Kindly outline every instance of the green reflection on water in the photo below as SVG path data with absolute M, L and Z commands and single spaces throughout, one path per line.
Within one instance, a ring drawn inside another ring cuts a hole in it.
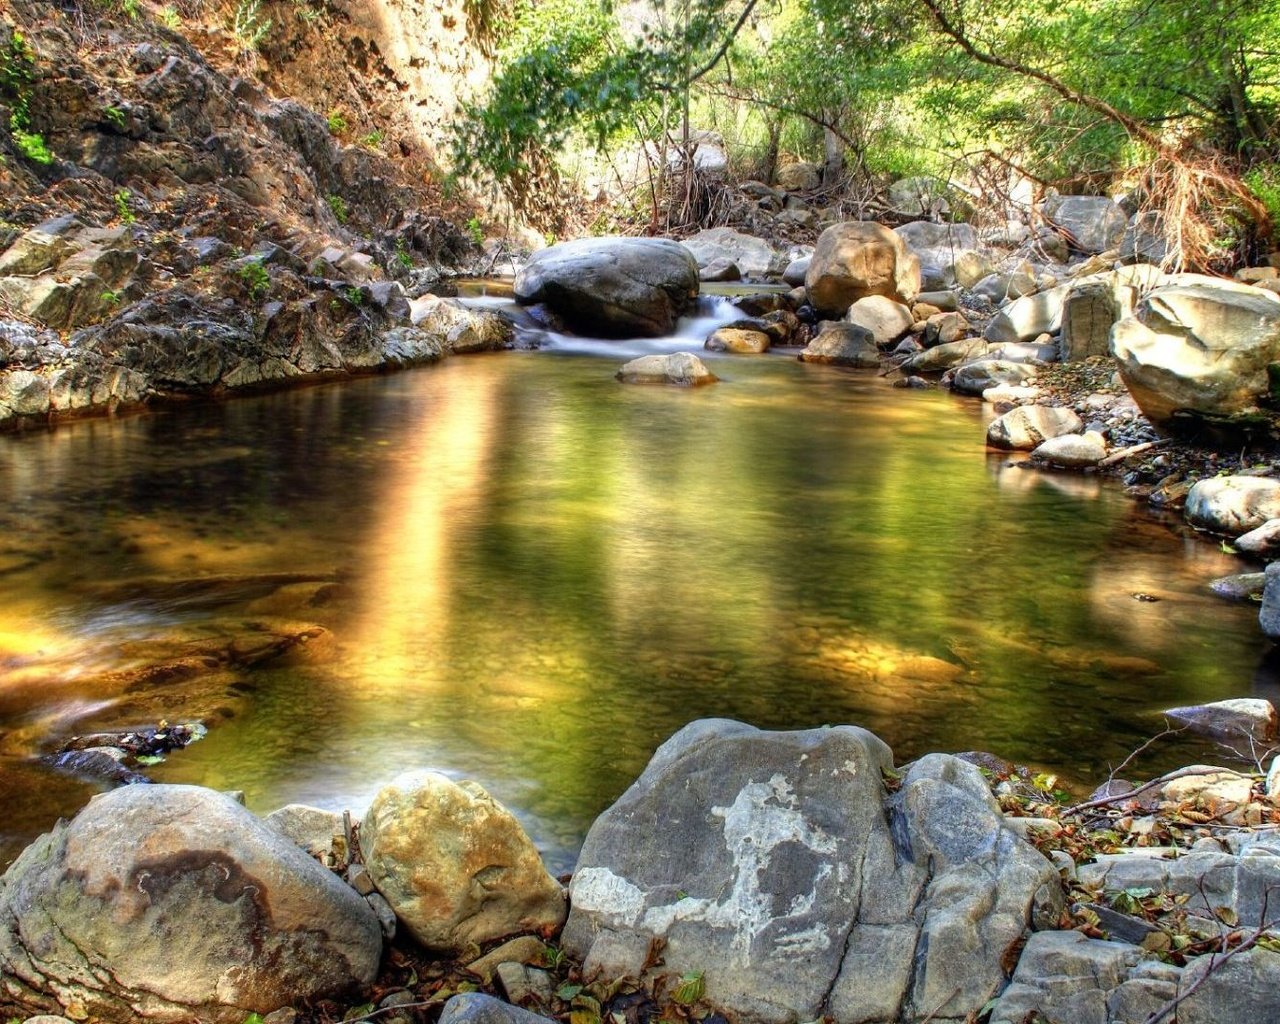
M 405 767 L 428 766 L 480 780 L 519 811 L 558 865 L 565 867 L 591 818 L 634 779 L 656 745 L 691 718 L 723 715 L 774 728 L 854 721 L 883 735 L 902 759 L 934 749 L 988 749 L 1089 780 L 1153 730 L 1160 706 L 1248 693 L 1259 649 L 1251 609 L 1215 604 L 1202 585 L 1239 565 L 1209 545 L 1151 523 L 1115 489 L 1085 478 L 1032 475 L 983 452 L 981 411 L 941 393 L 893 392 L 878 378 L 771 357 L 719 360 L 722 384 L 696 391 L 618 386 L 608 359 L 511 352 L 456 360 L 434 369 L 116 423 L 84 424 L 0 444 L 0 479 L 14 497 L 4 513 L 8 607 L 0 631 L 9 653 L 0 675 L 0 776 L 28 794 L 10 827 L 9 848 L 84 800 L 84 786 L 48 783 L 20 757 L 56 737 L 141 716 L 156 694 L 120 693 L 101 683 L 130 641 L 212 623 L 214 629 L 282 619 L 323 624 L 330 634 L 299 658 L 173 688 L 166 707 L 216 715 L 209 737 L 155 770 L 156 778 L 244 790 L 257 811 L 295 800 L 359 809 L 381 782 Z M 218 605 L 102 596 L 101 581 L 217 573 L 337 573 L 321 602 L 304 586 Z

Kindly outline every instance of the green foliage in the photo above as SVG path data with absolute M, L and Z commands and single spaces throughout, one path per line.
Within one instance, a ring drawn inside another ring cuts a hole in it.
M 373 150 L 378 149 L 384 140 L 384 133 L 379 129 L 373 129 L 361 138 L 360 144 L 366 148 Z
M 245 263 L 238 269 L 237 274 L 248 290 L 249 298 L 253 301 L 259 301 L 269 293 L 270 287 L 270 278 L 266 267 L 261 260 L 252 260 Z
M 16 130 L 12 133 L 15 144 L 22 155 L 30 161 L 43 165 L 48 165 L 54 162 L 55 157 L 48 147 L 42 135 L 37 133 L 20 130 Z
M 478 216 L 472 216 L 467 222 L 466 227 L 468 234 L 472 241 L 476 246 L 482 246 L 484 239 L 484 232 L 482 224 Z
M 259 1013 L 254 1012 L 247 1015 L 242 1024 L 263 1024 L 264 1018 Z
M 404 270 L 411 270 L 414 266 L 414 260 L 403 237 L 397 237 L 395 247 L 395 260 Z
M 256 51 L 269 33 L 273 23 L 271 19 L 261 20 L 261 0 L 238 0 L 231 26 L 233 33 L 245 51 Z
M 326 196 L 326 202 L 339 224 L 346 224 L 348 219 L 349 212 L 345 200 L 339 195 L 332 193 Z
M 118 107 L 111 105 L 104 109 L 104 118 L 119 130 L 123 131 L 126 127 L 127 121 L 124 111 Z
M 181 28 L 183 22 L 180 14 L 177 8 L 173 4 L 168 4 L 163 7 L 158 16 L 160 21 L 167 27 L 175 31 Z
M 132 224 L 136 221 L 136 217 L 131 208 L 129 202 L 131 195 L 130 190 L 122 188 L 116 191 L 113 197 L 118 217 L 124 224 Z
M 1266 163 L 1256 167 L 1246 174 L 1244 178 L 1245 183 L 1266 208 L 1273 224 L 1280 225 L 1280 164 Z
M 343 299 L 351 306 L 357 308 L 361 307 L 364 303 L 364 292 L 357 286 L 352 285 L 343 289 L 342 294 Z
M 0 94 L 9 100 L 11 108 L 10 127 L 16 138 L 19 132 L 25 132 L 30 126 L 30 102 L 32 85 L 34 78 L 35 59 L 33 51 L 20 31 L 14 29 L 7 46 L 0 54 Z M 51 159 L 36 162 L 51 162 Z M 39 141 L 43 148 L 43 139 Z
M 119 8 L 122 13 L 132 20 L 137 20 L 141 15 L 139 0 L 119 0 Z
M 340 108 L 333 108 L 327 116 L 327 124 L 330 134 L 334 136 L 340 136 L 347 131 L 349 124 Z
M 705 980 L 702 971 L 684 973 L 672 995 L 673 1001 L 683 1006 L 691 1006 L 699 1001 L 705 993 Z

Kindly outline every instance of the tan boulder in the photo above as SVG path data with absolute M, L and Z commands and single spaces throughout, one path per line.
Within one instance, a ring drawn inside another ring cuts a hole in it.
M 439 773 L 416 771 L 403 773 L 378 792 L 360 825 L 359 843 L 371 881 L 393 908 L 401 924 L 426 948 L 456 954 L 472 943 L 480 944 L 516 933 L 557 928 L 564 919 L 566 908 L 561 886 L 549 875 L 534 845 L 514 817 L 475 782 L 455 783 Z
M 711 333 L 704 344 L 704 348 L 710 351 L 741 353 L 761 353 L 767 351 L 770 346 L 770 336 L 766 331 L 731 327 L 722 327 Z
M 920 291 L 920 261 L 899 236 L 885 226 L 872 222 L 845 222 L 828 227 L 820 236 L 804 281 L 810 303 L 821 315 L 842 317 L 854 302 L 868 295 L 882 295 L 903 303 L 910 303 Z
M 1117 323 L 1111 332 L 1111 351 L 1118 361 L 1121 376 L 1143 413 L 1157 426 L 1168 423 L 1176 413 L 1202 414 L 1220 418 L 1249 412 L 1269 396 L 1268 366 L 1280 360 L 1280 305 L 1275 295 L 1254 287 L 1227 282 L 1183 284 L 1160 288 L 1138 304 L 1135 314 Z

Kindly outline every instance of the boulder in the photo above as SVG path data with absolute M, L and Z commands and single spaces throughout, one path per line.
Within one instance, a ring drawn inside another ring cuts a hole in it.
M 1262 603 L 1259 612 L 1259 622 L 1264 635 L 1274 640 L 1280 640 L 1280 562 L 1272 562 L 1266 569 Z
M 426 771 L 404 772 L 376 794 L 360 825 L 359 843 L 370 879 L 390 904 L 400 922 L 423 946 L 435 951 L 458 953 L 472 943 L 479 944 L 519 932 L 558 928 L 565 915 L 562 888 L 546 871 L 537 850 L 514 817 L 475 782 L 454 783 L 442 774 Z
M 1272 519 L 1235 539 L 1234 544 L 1237 550 L 1256 556 L 1269 558 L 1280 555 L 1280 519 Z
M 779 258 L 772 247 L 762 239 L 741 233 L 729 227 L 717 227 L 701 231 L 680 243 L 692 254 L 699 268 L 706 270 L 719 261 L 730 261 L 738 267 L 742 276 L 749 278 L 763 278 Z M 704 277 L 704 280 L 728 280 L 728 278 L 716 278 Z
M 1280 517 L 1280 481 L 1270 478 L 1246 476 L 1225 476 L 1200 480 L 1191 487 L 1186 499 L 1185 517 L 1192 525 L 1209 531 L 1234 537 L 1258 528 L 1270 519 Z
M 1026 295 L 1013 301 L 993 317 L 984 332 L 984 338 L 993 343 L 1015 343 L 1034 339 L 1043 334 L 1056 334 L 1062 325 L 1063 306 L 1072 286 L 1064 285 L 1042 292 Z
M 828 227 L 819 238 L 806 275 L 805 284 L 810 304 L 822 315 L 841 318 L 855 301 L 869 295 L 883 295 L 900 302 L 910 303 L 920 290 L 920 262 L 906 246 L 901 237 L 882 225 L 871 222 L 845 222 Z
M 341 852 L 345 861 L 346 843 L 342 816 L 336 812 L 301 804 L 289 804 L 270 813 L 263 820 L 266 825 L 292 842 L 311 856 L 323 861 L 334 857 L 336 852 Z
M 999 384 L 1019 384 L 1035 376 L 1037 370 L 1031 365 L 990 358 L 985 358 L 960 366 L 956 371 L 951 383 L 952 390 L 961 394 L 981 396 L 984 391 Z
M 771 338 L 767 331 L 732 327 L 721 327 L 710 334 L 704 344 L 704 348 L 710 351 L 742 353 L 761 353 L 767 351 L 770 346 Z
M 721 257 L 713 260 L 700 269 L 700 280 L 706 282 L 727 282 L 738 281 L 743 277 L 742 272 L 737 263 L 730 259 Z
M 1155 211 L 1134 213 L 1127 226 L 1119 246 L 1121 259 L 1130 263 L 1162 264 L 1169 254 L 1168 243 L 1165 236 L 1161 215 Z
M 1221 281 L 1163 286 L 1138 303 L 1135 312 L 1115 325 L 1111 337 L 1111 350 L 1118 361 L 1121 377 L 1143 412 L 1156 426 L 1167 425 L 1179 413 L 1220 418 L 1248 414 L 1269 396 L 1268 365 L 1280 360 L 1280 302 L 1274 294 L 1248 286 Z
M 616 378 L 624 383 L 641 384 L 671 384 L 683 386 L 699 386 L 718 382 L 717 378 L 696 355 L 685 351 L 669 354 L 652 354 L 636 358 L 625 364 L 616 374 Z
M 548 1024 L 550 1018 L 544 1017 L 477 991 L 453 996 L 446 1002 L 439 1018 L 439 1024 Z
M 777 188 L 787 191 L 809 191 L 819 188 L 822 183 L 822 175 L 821 168 L 814 163 L 801 161 L 785 165 L 778 169 L 775 183 Z
M 1177 721 L 1184 723 L 1194 732 L 1231 739 L 1247 739 L 1255 741 L 1261 749 L 1271 745 L 1277 737 L 1277 712 L 1269 700 L 1255 698 L 1237 698 L 1197 705 L 1171 708 L 1161 713 Z
M 955 285 L 969 289 L 994 271 L 990 260 L 978 250 L 980 243 L 978 235 L 971 225 L 960 223 L 953 224 L 913 221 L 893 229 L 923 264 L 937 268 L 939 287 Z
M 886 791 L 883 779 L 892 766 L 891 750 L 867 731 L 849 726 L 794 732 L 763 732 L 741 723 L 715 720 L 692 723 L 661 746 L 639 780 L 595 822 L 588 834 L 571 887 L 572 910 L 561 939 L 565 950 L 583 959 L 585 977 L 652 977 L 651 949 L 662 949 L 661 974 L 701 973 L 706 1005 L 729 1017 L 767 1024 L 831 1017 L 840 1022 L 956 1020 L 978 1011 L 1006 982 L 1002 958 L 1028 927 L 1057 913 L 1060 883 L 1052 864 L 1008 828 L 978 769 L 949 755 L 931 755 L 911 766 L 897 794 Z
M 870 333 L 875 345 L 888 347 L 909 332 L 914 322 L 914 317 L 907 306 L 881 295 L 871 295 L 857 300 L 850 307 L 846 318 L 847 322 L 864 328 Z
M 828 322 L 823 323 L 820 331 L 808 344 L 798 358 L 804 362 L 871 368 L 879 367 L 880 356 L 871 333 L 865 328 L 853 324 Z
M 1245 602 L 1262 600 L 1265 587 L 1265 572 L 1235 574 L 1216 578 L 1209 583 L 1209 589 L 1214 595 L 1230 601 Z
M 1051 438 L 1067 434 L 1078 434 L 1085 426 L 1070 408 L 1063 406 L 1019 406 L 999 417 L 987 429 L 987 443 L 993 448 L 1003 448 L 1007 451 L 1031 451 Z
M 699 290 L 697 263 L 687 248 L 672 240 L 635 238 L 591 238 L 561 243 L 535 253 L 516 277 L 512 288 L 517 301 L 526 305 L 543 303 L 572 330 L 582 334 L 606 337 L 664 336 L 673 333 L 677 318 L 689 309 Z
M 788 264 L 783 273 L 783 282 L 793 287 L 803 287 L 806 274 L 811 261 L 811 255 L 806 255 L 793 260 Z
M 902 365 L 903 371 L 916 372 L 940 372 L 984 356 L 988 348 L 987 343 L 980 338 L 968 338 L 948 344 L 939 344 L 915 355 Z
M 1089 278 L 1078 282 L 1067 292 L 1062 309 L 1060 357 L 1063 362 L 1079 361 L 1094 356 L 1108 356 L 1110 352 L 1110 338 L 1113 325 L 1130 311 L 1122 305 L 1113 275 L 1105 275 L 1098 278 Z
M 1101 253 L 1120 245 L 1130 220 L 1124 210 L 1109 198 L 1102 196 L 1061 196 L 1044 203 L 1044 214 L 1053 225 L 1067 234 L 1073 248 L 1085 253 Z
M 928 347 L 950 343 L 960 340 L 968 330 L 970 325 L 963 314 L 954 312 L 940 312 L 929 317 L 926 323 L 922 338 L 923 346 Z
M 1041 286 L 1037 276 L 1029 270 L 1018 270 L 1009 273 L 995 272 L 982 278 L 972 286 L 973 293 L 994 303 L 999 303 L 1009 299 L 1016 299 L 1033 293 Z
M 109 1021 L 197 1019 L 238 1024 L 250 1013 L 261 1013 L 372 983 L 378 968 L 383 943 L 377 920 L 364 899 L 228 796 L 196 786 L 131 786 L 96 797 L 69 823 L 62 823 L 28 847 L 0 880 L 0 993 L 40 1009 L 70 1008 Z
M 1064 468 L 1082 469 L 1095 466 L 1105 458 L 1107 453 L 1106 443 L 1101 434 L 1095 431 L 1090 431 L 1083 434 L 1065 434 L 1045 440 L 1032 451 L 1034 457 L 1052 465 Z

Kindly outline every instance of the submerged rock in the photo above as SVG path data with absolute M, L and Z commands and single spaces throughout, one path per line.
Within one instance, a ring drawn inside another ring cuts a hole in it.
M 482 943 L 520 932 L 557 928 L 565 916 L 562 887 L 548 874 L 537 851 L 514 817 L 475 782 L 456 783 L 437 773 L 420 771 L 403 773 L 377 793 L 360 825 L 359 843 L 370 879 L 417 941 L 431 950 L 458 953 L 472 943 Z
M 361 897 L 229 797 L 200 787 L 158 785 L 124 788 L 94 798 L 70 823 L 60 825 L 27 848 L 0 880 L 0 991 L 26 1007 L 83 1011 L 107 1021 L 190 1019 L 238 1024 L 251 1012 L 263 1013 L 372 982 L 381 957 L 382 939 L 375 916 Z
M 617 379 L 625 383 L 652 384 L 670 384 L 686 386 L 699 386 L 715 382 L 719 380 L 696 355 L 685 351 L 666 355 L 653 354 L 640 357 L 625 364 L 616 374 Z
M 1277 732 L 1277 712 L 1269 700 L 1253 698 L 1237 698 L 1200 705 L 1177 707 L 1165 710 L 1163 714 L 1190 727 L 1192 731 L 1218 737 L 1251 739 L 1264 747 L 1275 740 Z
M 884 788 L 892 752 L 872 734 L 851 726 L 796 732 L 764 732 L 736 722 L 713 720 L 692 723 L 659 748 L 642 777 L 591 827 L 571 887 L 572 910 L 563 935 L 564 948 L 583 958 L 586 977 L 642 976 L 656 942 L 663 953 L 662 973 L 704 972 L 706 1003 L 726 1015 L 768 1024 L 830 1016 L 839 1021 L 918 1021 L 961 1018 L 978 1010 L 1005 982 L 1002 958 L 1028 927 L 1038 906 L 1060 899 L 1057 873 L 1048 861 L 1007 827 L 977 768 L 943 754 L 923 758 L 910 769 L 896 794 Z

